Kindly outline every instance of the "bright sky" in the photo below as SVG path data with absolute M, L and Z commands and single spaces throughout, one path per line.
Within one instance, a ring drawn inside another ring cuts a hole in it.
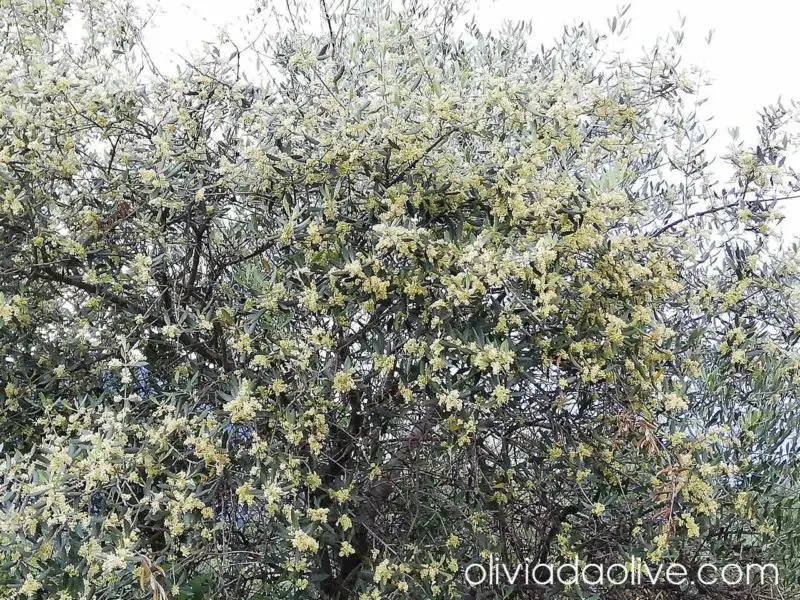
M 786 0 L 761 0 L 757 3 L 734 0 L 631 0 L 631 8 L 625 17 L 633 21 L 623 37 L 624 48 L 636 55 L 644 47 L 650 48 L 657 37 L 679 25 L 679 15 L 686 17 L 685 36 L 682 46 L 685 60 L 707 69 L 715 83 L 705 92 L 709 100 L 703 107 L 705 115 L 714 117 L 713 128 L 719 130 L 712 149 L 723 150 L 729 141 L 728 128 L 738 125 L 745 141 L 754 140 L 758 109 L 782 97 L 787 102 L 792 98 L 800 99 L 800 73 L 796 66 L 796 24 L 800 15 L 800 6 Z M 237 20 L 252 8 L 254 0 L 159 0 L 158 4 L 163 13 L 156 17 L 157 27 L 150 32 L 146 41 L 155 59 L 167 60 L 171 50 L 183 53 L 199 40 L 214 40 L 219 27 L 227 26 L 234 40 L 239 40 Z M 607 31 L 606 20 L 617 13 L 618 0 L 481 0 L 477 21 L 482 28 L 497 30 L 505 19 L 532 20 L 535 40 L 547 43 L 560 34 L 564 25 L 584 21 L 592 24 L 601 31 Z M 785 207 L 784 231 L 800 232 L 800 200 Z M 704 41 L 710 29 L 715 31 L 710 45 Z

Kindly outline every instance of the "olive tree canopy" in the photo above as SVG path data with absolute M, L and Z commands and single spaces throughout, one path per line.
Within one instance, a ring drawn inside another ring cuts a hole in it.
M 320 5 L 321 25 L 300 11 L 245 47 L 224 41 L 207 47 L 173 73 L 160 71 L 140 41 L 143 19 L 122 0 L 0 0 L 0 11 L 0 504 L 0 598 L 404 598 L 792 598 L 797 557 L 796 474 L 799 306 L 796 249 L 779 241 L 774 199 L 791 197 L 798 186 L 787 159 L 794 108 L 777 105 L 762 112 L 757 148 L 736 143 L 712 165 L 701 117 L 703 75 L 680 62 L 678 31 L 637 60 L 608 52 L 606 35 L 580 25 L 549 46 L 531 47 L 526 24 L 490 36 L 450 6 Z M 775 563 L 782 569 L 780 585 L 611 588 L 466 585 L 462 569 L 471 562 L 568 562 L 574 557 L 606 565 L 634 555 L 652 564 L 673 561 L 687 565 L 693 581 L 702 562 Z M 254 22 L 275 23 L 271 7 L 258 6 Z M 732 180 L 716 182 L 721 168 Z

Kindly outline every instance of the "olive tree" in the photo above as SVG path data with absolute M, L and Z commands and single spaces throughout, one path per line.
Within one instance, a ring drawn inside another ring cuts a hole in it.
M 757 147 L 733 141 L 726 155 L 710 157 L 702 118 L 703 74 L 680 63 L 679 30 L 636 59 L 609 52 L 609 36 L 582 25 L 547 46 L 531 47 L 528 24 L 490 34 L 464 18 L 456 5 L 364 3 L 299 11 L 246 46 L 227 41 L 206 47 L 172 73 L 160 70 L 142 42 L 143 17 L 122 0 L 3 0 L 0 4 L 0 414 L 0 597 L 61 598 L 646 598 L 784 598 L 795 591 L 797 404 L 800 338 L 797 247 L 780 241 L 776 203 L 798 189 L 791 167 L 793 107 L 771 106 L 760 117 Z M 473 561 L 613 563 L 633 555 L 653 564 L 676 560 L 689 568 L 688 591 L 664 582 L 648 586 L 468 585 L 462 570 Z M 697 566 L 707 561 L 780 564 L 781 581 L 726 587 L 697 581 Z M 271 6 L 254 9 L 255 23 L 277 23 Z M 628 25 L 623 13 L 611 22 L 613 31 Z M 731 181 L 716 181 L 722 165 Z

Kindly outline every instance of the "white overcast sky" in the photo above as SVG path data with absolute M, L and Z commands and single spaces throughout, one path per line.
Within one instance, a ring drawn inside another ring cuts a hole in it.
M 682 46 L 685 60 L 707 69 L 714 82 L 706 92 L 709 101 L 703 106 L 705 116 L 713 116 L 713 127 L 719 131 L 713 148 L 721 151 L 729 141 L 728 128 L 738 125 L 745 140 L 754 140 L 757 110 L 781 97 L 785 100 L 800 99 L 800 69 L 796 66 L 799 50 L 797 22 L 800 15 L 800 4 L 789 0 L 761 0 L 757 2 L 710 0 L 632 0 L 626 17 L 633 21 L 623 37 L 624 49 L 636 55 L 644 47 L 650 48 L 659 35 L 665 35 L 679 23 L 679 15 L 686 17 L 685 36 Z M 157 0 L 160 14 L 155 17 L 155 26 L 146 37 L 146 42 L 157 62 L 169 61 L 176 51 L 182 54 L 200 40 L 214 40 L 219 27 L 226 27 L 234 40 L 242 39 L 236 22 L 254 6 L 254 0 Z M 607 31 L 606 19 L 616 14 L 620 2 L 613 0 L 482 0 L 476 19 L 481 27 L 497 30 L 505 19 L 532 20 L 535 41 L 547 44 L 560 34 L 564 25 L 584 21 L 592 24 L 602 31 Z M 784 231 L 800 232 L 800 200 L 785 207 Z M 705 38 L 710 29 L 714 30 L 711 45 L 706 43 Z

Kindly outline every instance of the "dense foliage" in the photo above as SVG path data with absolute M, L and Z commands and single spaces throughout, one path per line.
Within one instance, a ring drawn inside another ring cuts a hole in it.
M 319 31 L 301 19 L 243 48 L 222 42 L 170 74 L 159 71 L 140 42 L 141 20 L 120 0 L 0 0 L 0 441 L 0 598 L 475 598 L 458 569 L 493 554 L 507 560 L 611 562 L 635 554 L 651 562 L 775 562 L 784 576 L 780 586 L 675 589 L 484 588 L 482 598 L 789 598 L 797 565 L 796 468 L 800 329 L 796 248 L 780 246 L 772 198 L 791 196 L 797 184 L 784 158 L 793 148 L 783 133 L 794 113 L 781 105 L 763 111 L 757 149 L 733 143 L 727 161 L 733 180 L 716 183 L 705 151 L 706 133 L 696 113 L 704 79 L 679 61 L 679 32 L 636 61 L 606 52 L 606 37 L 587 27 L 572 28 L 550 48 L 530 49 L 527 25 L 489 36 L 473 25 L 460 29 L 452 11 L 419 6 L 324 9 Z M 259 7 L 255 19 L 274 19 L 269 7 Z M 67 34 L 78 18 L 84 33 Z

